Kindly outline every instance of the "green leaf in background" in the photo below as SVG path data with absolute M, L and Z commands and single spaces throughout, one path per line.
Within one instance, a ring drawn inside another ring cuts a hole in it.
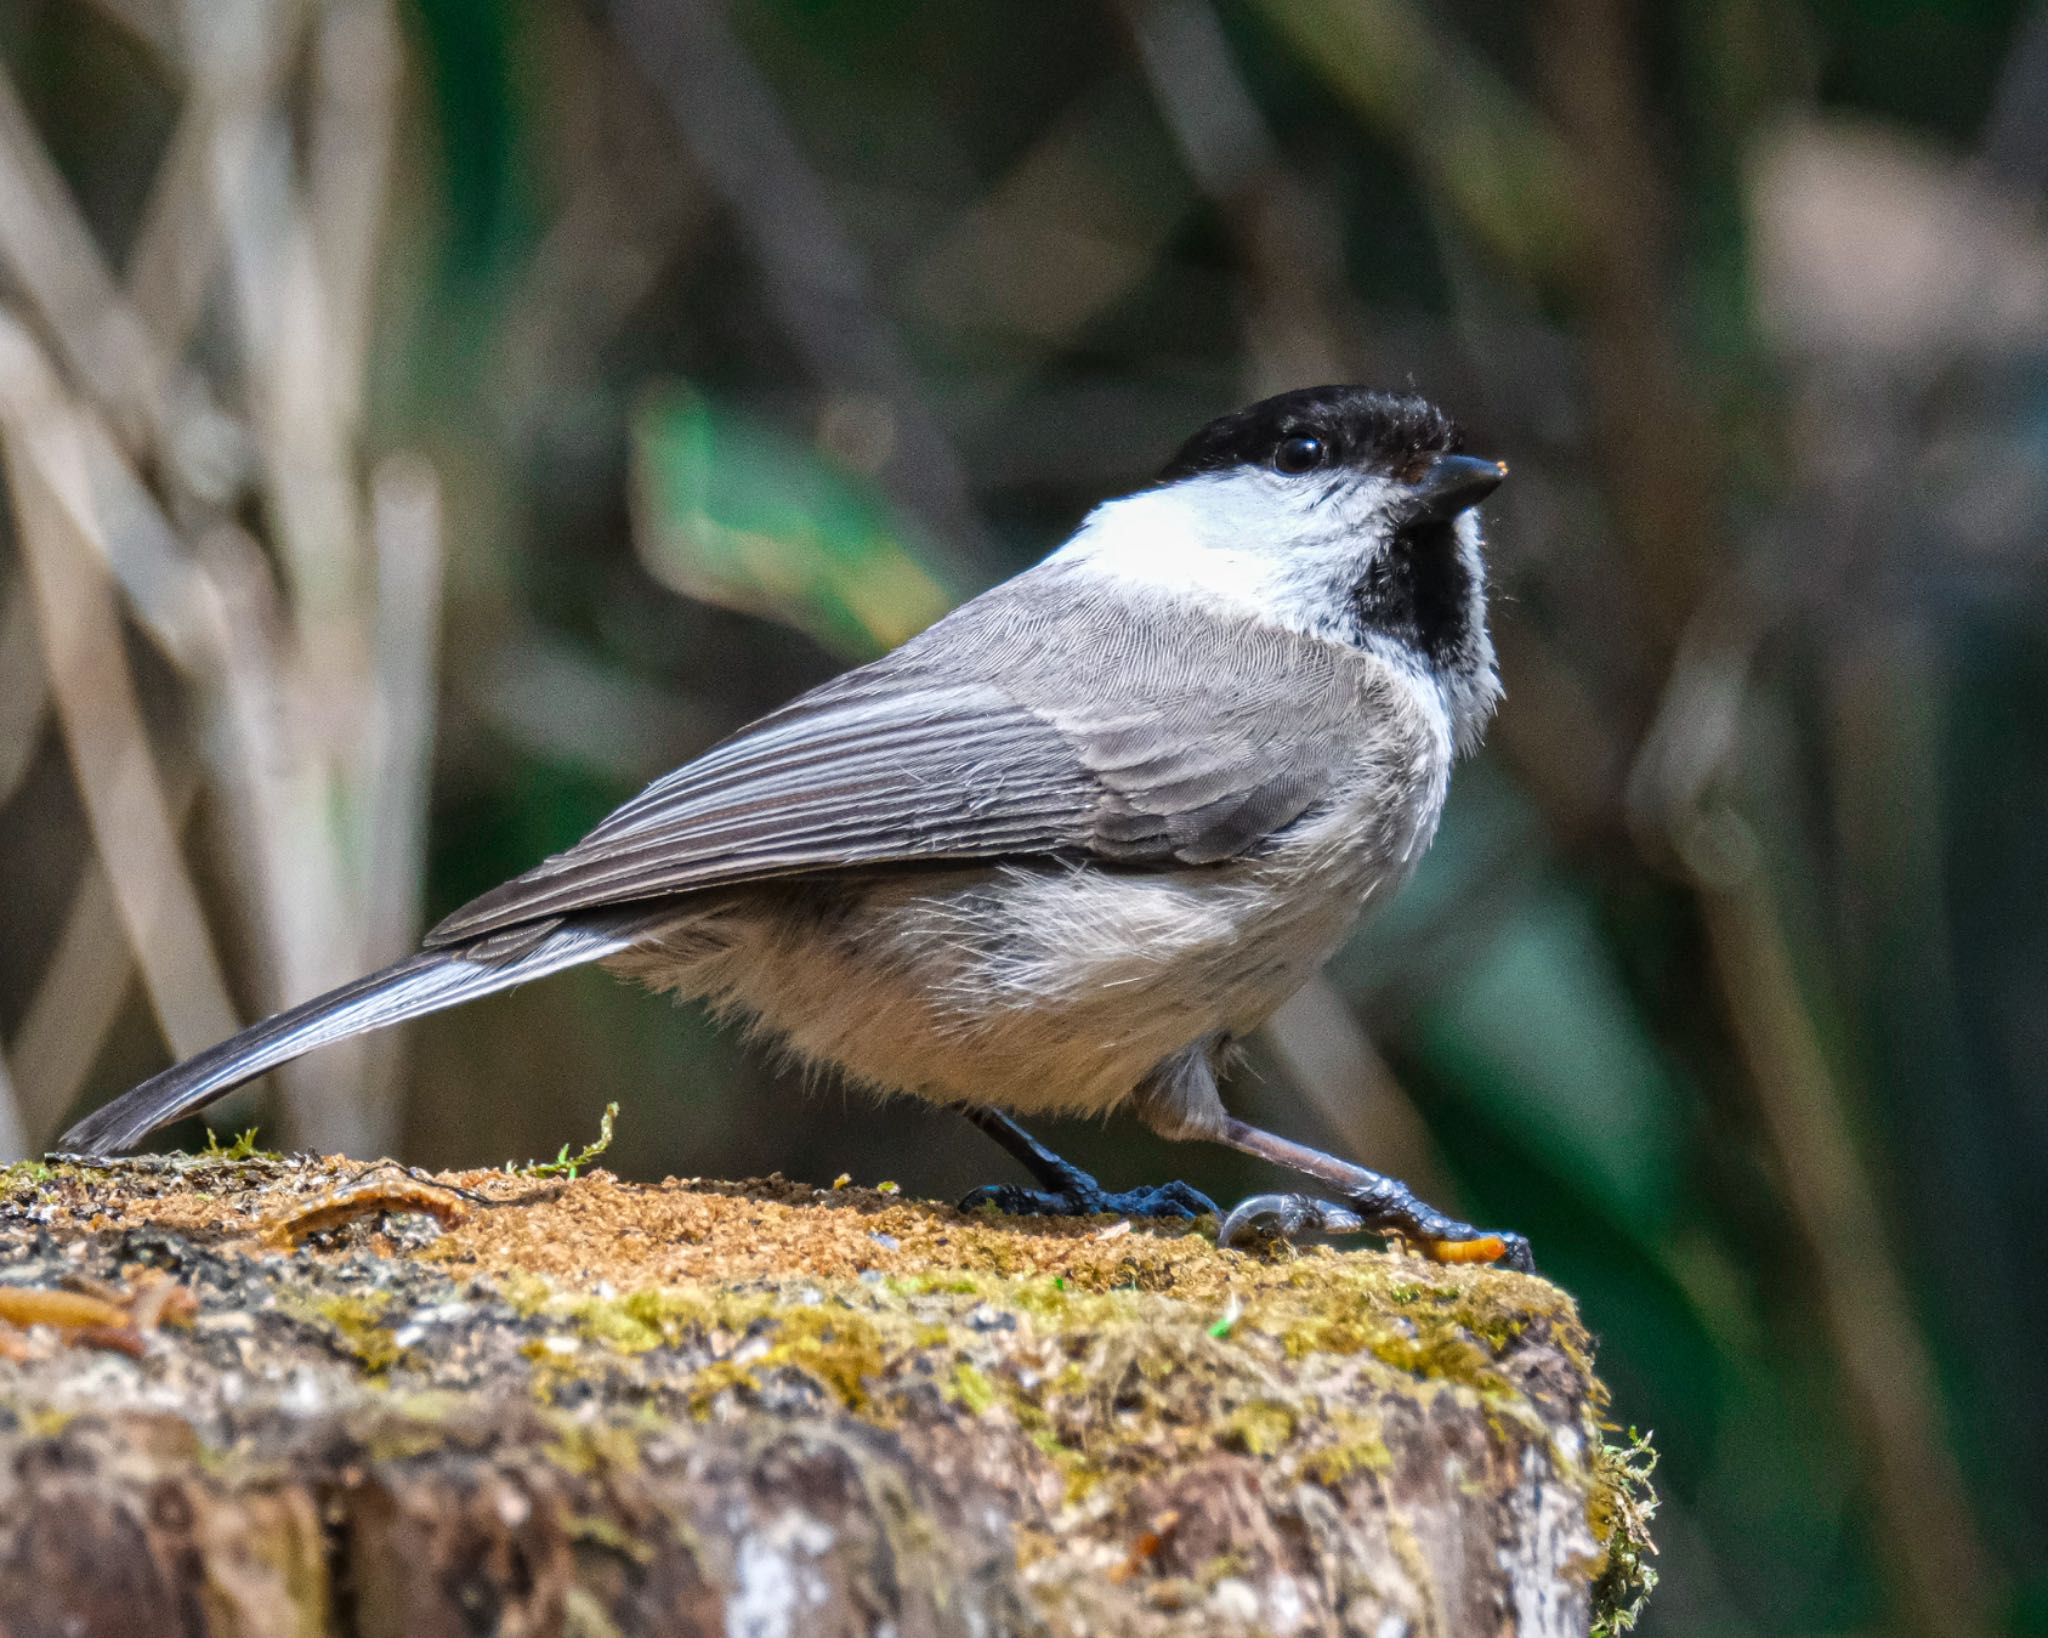
M 1489 1106 L 1489 1114 L 1560 1171 L 1576 1174 L 1614 1219 L 1652 1237 L 1670 1215 L 1679 1148 L 1678 1097 L 1669 1072 L 1630 1000 L 1588 907 L 1565 883 L 1550 883 L 1526 894 L 1490 946 L 1422 1011 L 1420 1047 L 1443 1072 Z
M 635 417 L 633 445 L 636 544 L 650 573 L 684 595 L 782 621 L 840 654 L 861 658 L 894 646 L 928 625 L 959 599 L 930 566 L 931 556 L 870 482 L 806 443 L 677 383 L 652 397 Z

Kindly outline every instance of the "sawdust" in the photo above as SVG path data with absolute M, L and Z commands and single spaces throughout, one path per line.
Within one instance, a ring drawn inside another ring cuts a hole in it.
M 905 1199 L 891 1185 L 822 1189 L 783 1180 L 626 1182 L 602 1170 L 546 1183 L 494 1170 L 429 1173 L 332 1157 L 59 1169 L 40 1186 L 44 1213 L 67 1213 L 98 1235 L 148 1229 L 177 1233 L 225 1253 L 322 1259 L 360 1250 L 495 1282 L 541 1280 L 554 1297 L 668 1292 L 672 1303 L 798 1280 L 829 1294 L 848 1288 L 997 1299 L 1052 1314 L 1095 1295 L 1143 1293 L 1172 1300 L 1161 1316 L 1276 1338 L 1288 1355 L 1369 1352 L 1413 1374 L 1483 1387 L 1501 1382 L 1497 1354 L 1532 1326 L 1590 1373 L 1587 1345 L 1570 1299 L 1543 1280 L 1492 1267 L 1444 1265 L 1395 1251 L 1317 1246 L 1272 1257 L 1218 1249 L 1213 1224 L 1016 1218 Z M 324 1232 L 299 1233 L 335 1199 L 374 1203 L 383 1177 L 391 1211 L 359 1215 Z M 411 1211 L 428 1190 L 465 1206 L 429 1222 Z
M 570 1181 L 537 1183 L 495 1170 L 413 1174 L 472 1197 L 472 1209 L 422 1254 L 482 1272 L 536 1274 L 580 1287 L 744 1281 L 803 1273 L 820 1280 L 858 1279 L 862 1274 L 921 1275 L 940 1267 L 1011 1277 L 1063 1278 L 1078 1289 L 1173 1289 L 1193 1301 L 1216 1296 L 1257 1262 L 1240 1254 L 1219 1252 L 1194 1224 L 1147 1223 L 1120 1230 L 1116 1219 L 1062 1221 L 970 1214 L 871 1188 L 818 1189 L 773 1178 L 739 1183 L 670 1178 L 655 1184 L 627 1183 L 600 1169 Z M 92 1187 L 89 1173 L 54 1180 L 44 1197 L 62 1204 L 74 1185 L 95 1207 L 89 1226 L 98 1231 L 153 1226 L 257 1250 L 268 1226 L 289 1210 L 350 1186 L 368 1170 L 340 1156 L 322 1160 L 127 1178 L 119 1193 Z
M 887 1186 L 823 1189 L 772 1178 L 739 1182 L 669 1178 L 653 1184 L 629 1183 L 599 1169 L 567 1182 L 535 1182 L 500 1171 L 411 1172 L 329 1156 L 155 1172 L 63 1168 L 44 1186 L 45 1201 L 88 1209 L 87 1226 L 98 1233 L 150 1226 L 256 1252 L 281 1223 L 327 1198 L 373 1193 L 380 1171 L 394 1178 L 393 1213 L 406 1212 L 405 1189 L 426 1182 L 460 1194 L 472 1206 L 418 1255 L 483 1273 L 540 1275 L 573 1287 L 742 1282 L 804 1274 L 817 1280 L 925 1276 L 942 1269 L 1007 1278 L 1060 1280 L 1073 1290 L 1146 1289 L 1200 1304 L 1291 1276 L 1274 1274 L 1303 1258 L 1331 1269 L 1406 1266 L 1428 1282 L 1472 1291 L 1500 1285 L 1548 1310 L 1556 1293 L 1546 1283 L 1492 1268 L 1457 1268 L 1370 1248 L 1313 1247 L 1280 1262 L 1215 1248 L 1213 1224 L 1095 1219 L 1014 1218 L 907 1199 Z

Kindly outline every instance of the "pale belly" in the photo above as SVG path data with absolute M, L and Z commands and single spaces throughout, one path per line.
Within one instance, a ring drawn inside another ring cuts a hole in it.
M 1102 1113 L 1125 1101 L 1156 1066 L 1194 1043 L 1248 1034 L 1333 954 L 1371 900 L 1396 890 L 1435 825 L 1432 810 L 1389 836 L 1386 826 L 1333 820 L 1263 862 L 1173 873 L 1116 873 L 1052 863 L 898 875 L 836 885 L 795 884 L 750 889 L 694 914 L 661 943 L 608 963 L 623 973 L 748 1017 L 795 1055 L 880 1089 L 944 1101 L 968 1100 L 1028 1113 Z

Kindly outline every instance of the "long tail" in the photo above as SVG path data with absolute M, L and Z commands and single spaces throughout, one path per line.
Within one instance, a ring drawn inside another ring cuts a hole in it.
M 548 932 L 523 951 L 487 957 L 461 948 L 425 951 L 271 1017 L 137 1085 L 74 1126 L 59 1141 L 63 1152 L 102 1156 L 130 1148 L 155 1129 L 196 1110 L 252 1078 L 323 1045 L 455 1005 L 612 954 L 633 943 L 650 919 L 644 910 L 636 915 L 579 920 Z

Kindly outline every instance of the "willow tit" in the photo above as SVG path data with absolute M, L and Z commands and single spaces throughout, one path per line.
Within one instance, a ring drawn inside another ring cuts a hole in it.
M 803 694 L 646 788 L 569 849 L 458 910 L 428 933 L 422 952 L 265 1021 L 130 1090 L 65 1134 L 67 1150 L 114 1151 L 311 1048 L 590 962 L 748 1019 L 799 1057 L 869 1087 L 961 1106 L 1033 1170 L 1048 1192 L 993 1191 L 1012 1207 L 1186 1211 L 1208 1203 L 1184 1188 L 1113 1197 L 1039 1146 L 1006 1115 L 1091 1115 L 1125 1107 L 1165 1136 L 1217 1140 L 1310 1176 L 1345 1204 L 1322 1208 L 1304 1196 L 1265 1196 L 1226 1228 L 1360 1227 L 1396 1232 L 1443 1257 L 1527 1260 L 1526 1242 L 1445 1218 L 1397 1182 L 1234 1120 L 1218 1097 L 1218 1063 L 1333 954 L 1365 909 L 1399 889 L 1432 841 L 1455 759 L 1475 746 L 1500 694 L 1488 625 L 1478 504 L 1504 477 L 1504 465 L 1463 453 L 1457 426 L 1423 399 L 1335 385 L 1284 393 L 1204 426 L 1149 486 L 1095 508 L 1065 545 L 885 656 Z

